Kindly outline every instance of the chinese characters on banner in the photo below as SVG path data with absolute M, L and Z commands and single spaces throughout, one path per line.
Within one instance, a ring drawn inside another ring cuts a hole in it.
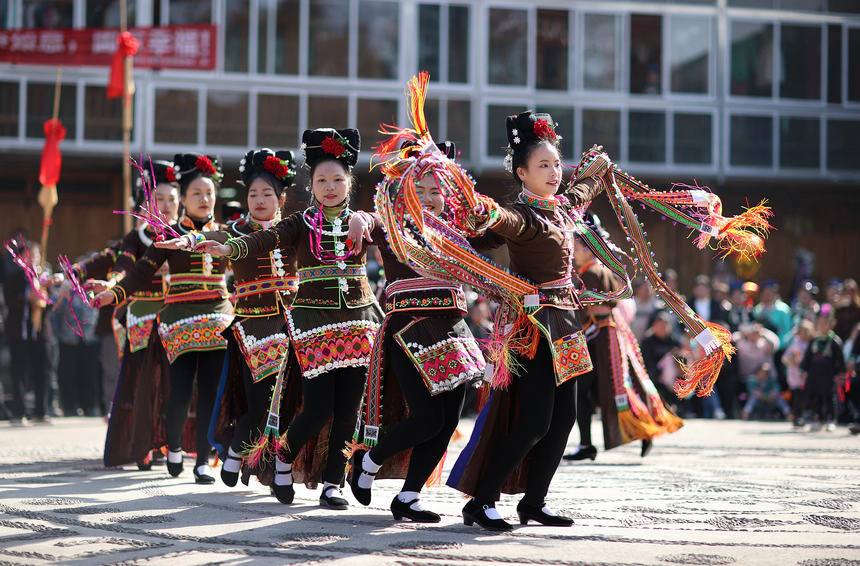
M 43 64 L 70 66 L 108 66 L 116 49 L 119 28 L 88 28 L 84 29 L 46 29 L 0 30 L 0 63 Z M 134 66 L 140 68 L 161 68 L 214 70 L 216 61 L 216 26 L 208 24 L 129 28 L 132 35 L 139 41 L 140 49 L 134 57 Z

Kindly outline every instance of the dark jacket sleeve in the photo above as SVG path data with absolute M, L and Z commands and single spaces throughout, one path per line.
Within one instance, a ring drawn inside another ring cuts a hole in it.
M 111 246 L 109 246 L 97 253 L 89 259 L 79 264 L 75 264 L 74 268 L 81 280 L 92 279 L 106 279 L 109 273 L 114 265 L 117 258 L 117 252 L 121 247 L 121 243 Z
M 602 180 L 589 177 L 584 179 L 579 183 L 569 188 L 564 194 L 573 206 L 579 206 L 588 203 L 598 196 L 604 189 L 604 184 Z
M 171 251 L 150 246 L 142 258 L 138 260 L 124 278 L 111 289 L 115 296 L 117 304 L 123 302 L 127 297 L 150 283 L 155 273 L 158 269 L 167 259 Z
M 256 256 L 279 248 L 283 249 L 294 247 L 298 242 L 304 225 L 303 212 L 299 211 L 291 215 L 269 229 L 257 231 L 239 238 L 232 239 L 229 243 L 234 253 L 230 255 L 230 259 L 239 259 L 250 256 Z

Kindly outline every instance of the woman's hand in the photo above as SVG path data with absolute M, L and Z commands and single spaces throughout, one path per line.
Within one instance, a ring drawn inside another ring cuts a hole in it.
M 102 291 L 95 296 L 92 302 L 92 306 L 95 308 L 99 308 L 111 304 L 116 300 L 114 294 L 109 291 Z
M 86 282 L 87 287 L 89 287 L 95 294 L 99 294 L 113 286 L 110 282 L 102 280 L 91 279 Z
M 200 253 L 207 253 L 216 257 L 222 257 L 227 256 L 232 252 L 232 248 L 228 245 L 220 243 L 214 240 L 206 240 L 195 246 L 192 251 Z
M 365 238 L 369 243 L 373 242 L 370 231 L 370 226 L 364 213 L 356 212 L 350 218 L 346 242 L 347 246 L 352 247 L 355 253 L 361 252 Z
M 173 239 L 162 241 L 156 241 L 152 244 L 157 248 L 179 250 L 190 250 L 190 243 L 189 238 L 185 236 L 181 236 Z

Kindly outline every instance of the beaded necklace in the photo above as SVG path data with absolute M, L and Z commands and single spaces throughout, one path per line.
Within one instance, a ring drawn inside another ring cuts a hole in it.
M 345 220 L 354 212 L 347 206 L 331 221 L 332 231 L 326 230 L 322 227 L 326 221 L 321 205 L 307 208 L 302 214 L 302 218 L 309 230 L 309 242 L 312 255 L 322 263 L 342 263 L 355 253 L 353 249 L 346 250 L 345 241 L 340 240 L 340 237 L 346 237 L 349 231 L 341 229 Z M 322 248 L 322 235 L 334 237 L 335 253 Z

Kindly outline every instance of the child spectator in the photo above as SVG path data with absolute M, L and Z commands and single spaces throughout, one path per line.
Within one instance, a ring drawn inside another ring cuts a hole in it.
M 809 343 L 814 333 L 814 326 L 810 320 L 801 320 L 796 329 L 795 335 L 783 355 L 782 360 L 787 372 L 786 377 L 791 396 L 791 405 L 793 417 L 793 423 L 796 428 L 804 426 L 805 394 L 804 388 L 805 382 L 805 376 L 800 366 Z
M 806 374 L 805 388 L 807 396 L 808 407 L 817 417 L 817 421 L 810 430 L 821 430 L 822 423 L 826 423 L 826 431 L 835 431 L 834 416 L 834 387 L 837 376 L 845 372 L 845 366 L 841 341 L 833 331 L 834 322 L 829 305 L 823 305 L 815 326 L 816 335 L 809 343 L 800 367 Z
M 741 416 L 745 420 L 755 417 L 764 418 L 770 417 L 774 409 L 778 409 L 782 414 L 784 418 L 788 416 L 790 408 L 787 402 L 782 398 L 779 384 L 773 374 L 772 367 L 769 362 L 763 362 L 756 370 L 754 375 L 750 376 L 747 381 L 748 399 Z

